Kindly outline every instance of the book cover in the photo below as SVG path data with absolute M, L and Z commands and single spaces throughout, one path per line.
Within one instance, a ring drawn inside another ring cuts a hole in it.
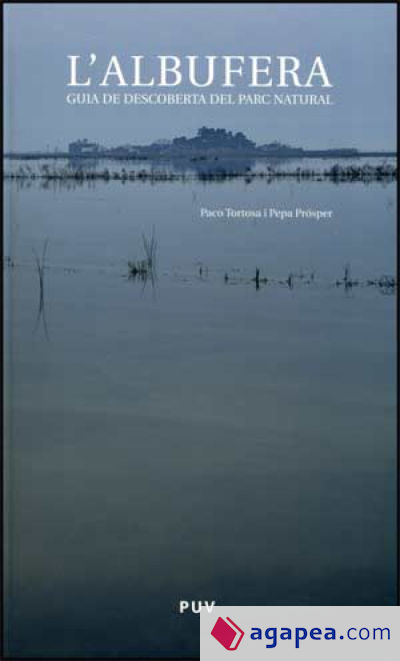
M 393 605 L 397 603 L 396 272 L 397 149 L 396 144 L 396 3 L 6 3 L 4 9 L 4 234 L 2 268 L 4 287 L 4 507 L 3 656 L 9 659 L 34 658 L 198 658 L 200 609 L 223 605 Z M 241 629 L 221 619 L 216 634 L 232 650 Z

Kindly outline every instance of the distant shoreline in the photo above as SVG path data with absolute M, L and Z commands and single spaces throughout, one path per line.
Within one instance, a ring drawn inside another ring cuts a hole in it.
M 362 164 L 358 165 L 352 164 L 341 165 L 337 163 L 329 168 L 320 169 L 300 168 L 283 170 L 269 166 L 264 170 L 254 170 L 237 166 L 228 168 L 223 168 L 223 162 L 207 164 L 206 169 L 201 169 L 196 172 L 192 172 L 193 164 L 187 162 L 187 167 L 181 168 L 181 172 L 173 170 L 139 169 L 128 170 L 124 167 L 117 171 L 112 171 L 107 167 L 100 169 L 67 166 L 61 167 L 41 165 L 37 173 L 29 166 L 21 165 L 13 172 L 3 174 L 3 179 L 24 180 L 64 181 L 72 180 L 80 183 L 101 180 L 105 181 L 118 180 L 124 183 L 128 181 L 138 181 L 167 182 L 180 181 L 185 182 L 194 180 L 203 181 L 221 181 L 238 179 L 242 178 L 248 183 L 256 179 L 270 181 L 288 178 L 300 181 L 331 181 L 335 182 L 356 181 L 368 182 L 373 181 L 392 181 L 397 179 L 397 166 L 383 163 L 378 165 Z
M 96 154 L 86 154 L 72 155 L 68 152 L 7 152 L 3 154 L 3 159 L 16 160 L 64 159 L 79 160 L 102 160 L 107 159 L 129 161 L 137 161 L 146 160 L 157 161 L 180 160 L 184 161 L 203 160 L 211 160 L 228 158 L 231 159 L 241 159 L 246 158 L 276 160 L 288 159 L 301 160 L 305 158 L 312 159 L 330 159 L 335 158 L 346 159 L 373 158 L 397 158 L 398 152 L 394 151 L 389 152 L 385 151 L 370 151 L 351 153 L 347 153 L 344 149 L 342 154 L 339 150 L 313 150 L 305 151 L 301 154 L 295 153 L 270 154 L 263 152 L 220 153 L 202 154 L 204 153 L 180 154 L 175 153 L 151 154 L 144 149 L 143 153 L 135 155 L 119 155 L 106 152 L 100 152 Z

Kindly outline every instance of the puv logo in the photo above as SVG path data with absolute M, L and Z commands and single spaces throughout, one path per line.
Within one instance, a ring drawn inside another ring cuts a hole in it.
M 229 617 L 223 618 L 219 617 L 216 622 L 211 632 L 211 634 L 223 647 L 229 651 L 233 651 L 237 649 L 244 635 L 244 633 L 237 624 L 234 623 Z
M 202 607 L 206 608 L 209 613 L 211 613 L 216 603 L 215 601 L 207 602 L 209 601 L 191 601 L 190 605 L 189 601 L 181 600 L 179 603 L 179 613 L 182 614 L 186 611 L 190 609 L 193 614 L 200 614 Z

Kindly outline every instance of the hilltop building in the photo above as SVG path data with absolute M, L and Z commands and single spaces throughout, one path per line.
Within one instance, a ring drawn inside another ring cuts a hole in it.
M 70 157 L 91 156 L 97 156 L 101 150 L 99 145 L 93 142 L 89 142 L 86 138 L 82 140 L 78 140 L 69 144 L 68 150 Z
M 203 127 L 198 130 L 197 135 L 193 138 L 180 137 L 176 138 L 172 141 L 172 149 L 180 151 L 189 151 L 200 152 L 219 151 L 217 152 L 230 151 L 253 152 L 256 148 L 255 143 L 250 140 L 241 132 L 236 133 L 222 129 L 216 129 Z

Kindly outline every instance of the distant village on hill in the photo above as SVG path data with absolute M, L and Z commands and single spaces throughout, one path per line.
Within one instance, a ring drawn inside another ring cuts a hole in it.
M 258 145 L 247 137 L 243 132 L 234 132 L 221 128 L 210 128 L 203 126 L 198 130 L 196 135 L 190 138 L 183 136 L 170 140 L 160 139 L 148 145 L 125 144 L 113 147 L 106 147 L 85 138 L 71 142 L 68 146 L 68 151 L 50 150 L 40 152 L 6 153 L 5 158 L 47 158 L 94 159 L 106 158 L 139 160 L 144 159 L 188 159 L 192 161 L 239 157 L 294 158 L 346 158 L 366 156 L 395 156 L 397 152 L 371 151 L 360 151 L 354 148 L 344 148 L 312 150 L 299 147 L 295 147 L 276 141 Z
M 222 128 L 213 128 L 201 127 L 195 137 L 189 138 L 184 136 L 175 138 L 171 141 L 167 140 L 160 140 L 145 146 L 127 144 L 111 148 L 107 148 L 86 139 L 76 141 L 69 144 L 69 155 L 73 157 L 102 157 L 127 158 L 140 158 L 175 157 L 198 158 L 214 156 L 231 156 L 235 155 L 252 156 L 290 157 L 321 156 L 325 155 L 340 156 L 354 156 L 358 153 L 357 149 L 340 149 L 311 151 L 283 144 L 277 141 L 258 146 L 241 132 L 235 133 Z

